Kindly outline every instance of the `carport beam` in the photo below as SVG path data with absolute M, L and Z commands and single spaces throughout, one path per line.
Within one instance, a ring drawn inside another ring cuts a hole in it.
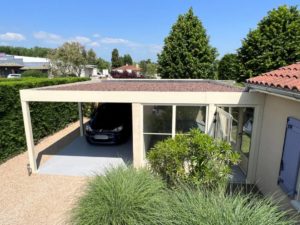
M 30 115 L 29 102 L 23 101 L 21 102 L 23 118 L 24 123 L 25 133 L 26 138 L 27 148 L 29 159 L 30 167 L 33 173 L 36 173 L 37 171 L 37 167 L 36 158 L 34 150 L 34 143 L 32 130 L 31 119 Z
M 83 120 L 82 107 L 82 103 L 80 102 L 78 102 L 79 119 L 80 125 L 80 136 L 84 136 Z

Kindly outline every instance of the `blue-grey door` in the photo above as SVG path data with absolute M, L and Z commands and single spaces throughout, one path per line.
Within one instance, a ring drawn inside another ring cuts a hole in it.
M 300 121 L 294 118 L 288 117 L 285 138 L 281 163 L 278 181 L 279 185 L 286 194 L 290 197 L 294 197 L 297 193 L 297 183 L 299 167 L 300 157 Z

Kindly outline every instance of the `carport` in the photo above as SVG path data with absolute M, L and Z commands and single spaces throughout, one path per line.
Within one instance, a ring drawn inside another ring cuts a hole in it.
M 23 115 L 29 160 L 31 169 L 34 173 L 38 172 L 31 125 L 29 102 L 77 102 L 80 120 L 80 135 L 84 137 L 84 128 L 81 105 L 84 102 L 132 103 L 132 160 L 134 167 L 143 167 L 146 163 L 146 153 L 154 142 L 168 137 L 173 137 L 177 134 L 179 124 L 186 123 L 184 119 L 179 118 L 181 114 L 184 116 L 186 111 L 190 111 L 196 109 L 197 121 L 199 118 L 199 127 L 206 133 L 212 136 L 216 136 L 216 115 L 221 115 L 222 109 L 226 109 L 230 114 L 233 107 L 251 107 L 254 113 L 253 126 L 253 132 L 251 138 L 251 145 L 247 161 L 247 178 L 250 183 L 255 177 L 256 159 L 258 155 L 257 151 L 259 142 L 261 118 L 262 118 L 262 107 L 264 103 L 264 99 L 262 95 L 258 93 L 250 93 L 243 89 L 217 81 L 207 80 L 148 80 L 146 79 L 134 80 L 115 79 L 113 80 L 91 81 L 23 90 L 20 93 Z M 158 128 L 153 126 L 153 115 L 159 115 L 161 114 L 167 115 L 166 119 L 160 121 L 169 123 L 166 129 Z M 74 156 L 73 159 L 65 164 L 80 163 L 80 153 L 79 156 Z M 59 162 L 63 162 L 64 158 L 62 156 Z M 62 152 L 68 152 L 65 148 Z M 238 127 L 235 129 L 240 129 L 244 127 Z M 79 154 L 80 149 L 76 150 Z M 226 115 L 225 111 L 222 115 Z

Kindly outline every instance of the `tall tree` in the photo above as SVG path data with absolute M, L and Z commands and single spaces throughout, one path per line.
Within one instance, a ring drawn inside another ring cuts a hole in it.
M 139 63 L 139 67 L 141 68 L 141 72 L 145 77 L 150 78 L 154 78 L 156 76 L 157 72 L 157 65 L 156 63 L 152 63 L 150 58 L 146 60 L 141 60 Z
M 119 55 L 118 49 L 113 49 L 112 53 L 111 62 L 112 68 L 116 68 L 122 66 L 122 60 Z
M 84 48 L 80 43 L 76 42 L 67 42 L 62 45 L 62 46 L 58 48 L 53 50 L 49 55 L 49 59 L 51 60 L 51 73 L 58 76 L 61 75 L 65 75 L 74 74 L 78 76 L 80 75 L 82 69 L 86 64 L 87 62 L 85 54 L 85 50 Z
M 97 62 L 97 58 L 96 54 L 93 49 L 89 49 L 86 54 L 87 63 L 93 65 L 95 65 Z
M 131 58 L 130 54 L 125 54 L 123 57 L 123 63 L 124 65 L 129 64 L 127 65 L 132 65 L 133 63 L 132 56 Z
M 110 63 L 107 61 L 99 57 L 96 62 L 97 68 L 100 70 L 106 69 L 110 69 Z
M 300 60 L 300 13 L 296 6 L 281 6 L 269 12 L 267 16 L 262 19 L 258 24 L 258 26 L 255 30 L 251 30 L 243 41 L 242 46 L 238 51 L 238 55 L 245 68 L 246 78 L 260 74 L 295 62 Z
M 179 16 L 177 22 L 173 25 L 169 36 L 165 38 L 163 50 L 159 56 L 158 54 L 158 71 L 162 78 L 215 78 L 214 69 L 214 63 L 217 54 L 216 49 L 209 45 L 209 39 L 201 22 L 194 14 L 192 8 L 185 14 Z
M 145 76 L 148 78 L 155 78 L 155 77 L 157 74 L 157 64 L 153 63 L 148 63 L 146 66 L 146 71 Z
M 147 64 L 151 63 L 151 59 L 146 59 L 148 60 L 142 60 L 139 62 L 139 66 L 141 69 L 141 73 L 145 75 L 147 70 Z
M 243 79 L 242 74 L 242 67 L 237 55 L 238 54 L 225 54 L 220 61 L 218 67 L 218 79 L 223 80 L 233 80 L 240 81 Z

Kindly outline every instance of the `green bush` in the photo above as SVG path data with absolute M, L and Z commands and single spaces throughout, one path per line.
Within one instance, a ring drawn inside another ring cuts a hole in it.
M 48 76 L 49 75 L 45 72 L 43 72 L 39 70 L 26 70 L 28 71 L 24 71 L 21 76 L 24 77 L 38 77 L 47 78 Z
M 180 186 L 175 189 L 166 189 L 163 180 L 154 176 L 148 171 L 144 169 L 138 170 L 131 168 L 127 169 L 123 168 L 116 168 L 107 172 L 105 176 L 97 176 L 90 181 L 85 192 L 76 203 L 74 209 L 71 210 L 70 223 L 74 225 L 95 225 L 99 224 L 104 225 L 153 225 L 296 225 L 295 221 L 289 217 L 287 211 L 280 211 L 279 206 L 274 204 L 270 200 L 250 195 L 243 195 L 238 193 L 235 195 L 227 195 L 223 188 L 213 190 L 209 189 L 197 189 L 184 186 Z
M 89 183 L 85 194 L 81 197 L 76 206 L 72 211 L 71 220 L 71 224 L 78 225 L 94 225 L 98 224 L 105 225 L 162 225 L 167 224 L 167 218 L 165 215 L 165 210 L 167 210 L 167 195 L 164 183 L 160 178 L 154 176 L 145 169 L 137 170 L 130 168 L 126 169 L 121 167 L 109 171 L 103 176 L 97 176 Z
M 296 224 L 292 217 L 288 217 L 288 211 L 281 211 L 278 205 L 274 204 L 268 198 L 260 198 L 251 194 L 245 195 L 238 193 L 231 195 L 226 195 L 224 189 L 217 189 L 214 191 L 208 191 L 204 189 L 193 189 L 185 187 L 182 187 L 178 190 L 170 191 L 170 196 L 169 209 L 171 210 L 170 214 L 175 216 L 172 222 L 173 225 L 240 225 L 291 225 Z
M 160 174 L 167 182 L 169 185 L 173 185 L 179 182 L 187 182 L 194 185 L 204 185 L 210 187 L 220 183 L 226 183 L 231 170 L 231 165 L 237 164 L 239 160 L 239 156 L 236 152 L 232 151 L 231 146 L 227 142 L 216 140 L 209 136 L 200 132 L 199 130 L 193 128 L 187 135 L 179 134 L 181 135 L 176 135 L 174 139 L 170 138 L 157 143 L 147 154 L 151 169 L 156 173 Z
M 8 79 L 0 82 L 0 159 L 0 163 L 21 152 L 26 149 L 26 145 L 22 113 L 20 101 L 19 90 L 29 88 L 61 84 L 87 80 L 80 78 L 60 78 L 56 79 L 36 78 L 23 78 L 18 80 L 12 79 Z M 42 103 L 32 102 L 30 105 L 34 138 L 35 142 L 46 136 L 51 134 L 63 128 L 69 123 L 78 119 L 77 103 Z

